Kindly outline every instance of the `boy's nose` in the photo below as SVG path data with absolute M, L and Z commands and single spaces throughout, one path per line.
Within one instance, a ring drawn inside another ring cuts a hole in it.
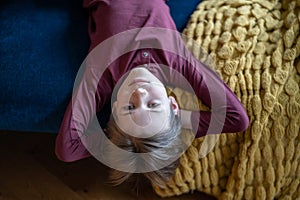
M 136 93 L 139 95 L 145 95 L 147 92 L 147 90 L 141 87 L 138 88 L 133 92 Z
M 143 88 L 139 87 L 140 88 L 135 89 L 132 93 L 130 98 L 132 102 L 135 102 L 136 104 L 140 104 L 142 99 L 142 97 L 146 96 L 147 92 L 147 90 Z
M 135 112 L 131 115 L 132 119 L 136 125 L 143 127 L 147 126 L 151 121 L 151 118 L 149 113 L 150 112 L 145 109 L 145 105 L 144 98 L 147 94 L 148 93 L 147 90 L 141 87 L 139 87 L 132 93 L 131 100 L 135 104 L 136 108 L 136 112 Z

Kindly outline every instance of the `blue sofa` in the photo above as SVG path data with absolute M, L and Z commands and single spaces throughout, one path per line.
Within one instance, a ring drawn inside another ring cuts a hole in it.
M 0 90 L 0 130 L 40 132 L 57 133 L 67 105 L 71 97 L 73 84 L 77 71 L 88 52 L 89 44 L 89 40 L 87 32 L 87 11 L 82 9 L 82 0 L 1 0 L 0 5 Z M 171 0 L 167 1 L 170 9 L 179 32 L 185 27 L 190 15 L 201 1 L 199 0 Z

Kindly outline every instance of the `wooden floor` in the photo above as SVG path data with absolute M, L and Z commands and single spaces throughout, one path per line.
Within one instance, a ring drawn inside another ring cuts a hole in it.
M 132 193 L 128 185 L 123 185 L 119 187 L 113 187 L 106 184 L 108 168 L 95 159 L 90 158 L 71 163 L 65 163 L 56 159 L 54 152 L 54 148 L 55 134 L 35 133 L 23 133 L 0 131 L 0 200 L 68 200 L 131 200 L 135 199 L 142 200 L 157 200 L 162 199 L 153 192 L 150 186 L 147 195 L 137 196 Z M 163 198 L 166 200 L 186 200 L 209 199 L 214 199 L 196 191 L 195 193 L 168 198 Z

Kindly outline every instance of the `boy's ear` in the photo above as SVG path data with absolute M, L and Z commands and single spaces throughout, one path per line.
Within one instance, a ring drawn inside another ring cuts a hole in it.
M 117 101 L 115 101 L 112 106 L 111 111 L 112 113 L 116 111 L 117 105 Z
M 179 106 L 176 100 L 173 96 L 169 96 L 170 103 L 175 115 L 179 115 Z
M 112 108 L 110 109 L 112 109 L 112 113 L 116 113 L 117 105 L 117 101 L 116 101 L 112 104 Z
M 115 101 L 112 105 L 111 112 L 112 110 L 111 115 L 112 117 L 113 115 L 113 118 L 117 121 L 118 120 L 116 112 L 117 110 L 117 101 Z

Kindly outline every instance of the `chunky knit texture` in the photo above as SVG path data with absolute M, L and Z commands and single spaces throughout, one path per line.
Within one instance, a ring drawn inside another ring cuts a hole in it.
M 164 189 L 154 185 L 153 187 L 157 194 L 163 197 L 178 195 L 197 190 L 213 195 L 221 199 L 300 199 L 300 136 L 299 132 L 300 118 L 300 95 L 299 91 L 300 79 L 300 64 L 299 60 L 300 48 L 300 36 L 299 32 L 300 18 L 300 0 L 294 0 L 210 0 L 201 2 L 191 17 L 189 23 L 183 32 L 187 37 L 186 43 L 191 50 L 198 59 L 205 61 L 210 57 L 215 64 L 215 69 L 238 97 L 247 111 L 250 121 L 250 127 L 243 133 L 221 134 L 214 148 L 205 156 L 199 158 L 199 153 L 202 143 L 208 136 L 194 140 L 191 146 L 181 157 L 180 164 L 171 180 Z M 177 99 L 181 95 L 184 100 L 180 102 L 181 106 L 190 109 L 188 99 L 193 97 L 178 89 Z M 202 52 L 207 52 L 207 58 Z

